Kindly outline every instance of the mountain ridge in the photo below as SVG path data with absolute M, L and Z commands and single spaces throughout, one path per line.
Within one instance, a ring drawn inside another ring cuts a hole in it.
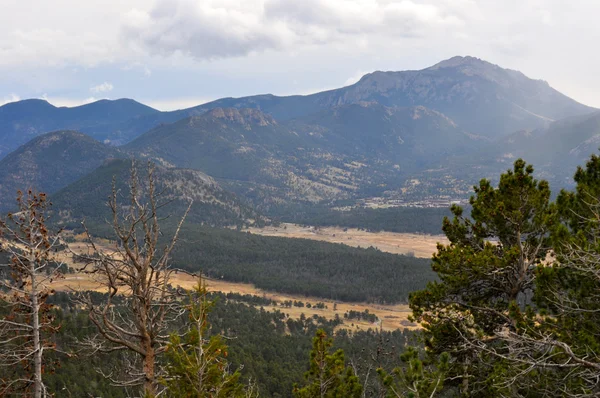
M 408 107 L 421 105 L 442 113 L 453 120 L 467 132 L 494 138 L 524 129 L 534 129 L 547 126 L 551 121 L 592 112 L 596 109 L 582 104 L 553 89 L 547 82 L 531 79 L 518 71 L 503 68 L 478 58 L 456 56 L 420 70 L 398 71 L 376 71 L 365 75 L 356 83 L 348 86 L 307 95 L 280 96 L 265 94 L 236 98 L 228 97 L 180 110 L 162 112 L 129 99 L 103 100 L 73 108 L 56 107 L 42 100 L 26 100 L 0 106 L 0 157 L 38 134 L 61 129 L 75 129 L 86 133 L 99 140 L 121 145 L 131 141 L 143 133 L 163 123 L 171 123 L 190 116 L 195 116 L 215 108 L 252 108 L 260 110 L 281 122 L 309 115 L 335 106 L 374 101 L 386 106 Z M 84 117 L 92 108 L 103 115 L 95 120 Z M 128 117 L 124 117 L 122 110 L 130 108 Z M 109 107 L 113 112 L 100 111 Z M 19 112 L 18 107 L 29 108 Z

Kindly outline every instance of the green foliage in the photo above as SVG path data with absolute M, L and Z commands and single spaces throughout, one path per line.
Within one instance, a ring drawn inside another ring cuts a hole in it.
M 301 388 L 294 386 L 294 396 L 297 398 L 361 398 L 362 386 L 359 381 L 352 368 L 346 366 L 344 352 L 340 349 L 330 354 L 330 350 L 333 345 L 333 340 L 328 338 L 326 332 L 320 328 L 313 339 L 313 348 L 310 354 L 310 367 L 305 376 L 307 380 L 308 384 Z
M 553 352 L 553 357 L 540 355 L 542 361 L 555 370 L 550 372 L 539 369 L 540 376 L 545 377 L 544 383 L 551 388 L 569 391 L 574 394 L 591 395 L 600 394 L 600 386 L 592 381 L 600 372 L 600 301 L 597 296 L 600 289 L 600 268 L 598 264 L 600 252 L 600 157 L 592 155 L 585 168 L 579 167 L 573 178 L 577 184 L 574 192 L 562 191 L 556 200 L 562 223 L 554 229 L 552 235 L 556 257 L 552 266 L 539 268 L 534 300 L 542 315 L 530 320 L 524 333 L 530 338 Z M 557 366 L 566 362 L 575 362 L 576 366 Z
M 226 229 L 211 228 L 204 226 L 186 224 L 182 227 L 181 238 L 172 255 L 173 267 L 195 272 L 201 272 L 206 276 L 235 282 L 252 283 L 261 289 L 345 301 L 391 303 L 407 302 L 409 293 L 415 290 L 424 288 L 429 281 L 435 280 L 435 274 L 431 269 L 429 259 L 385 253 L 373 248 L 366 249 L 305 239 L 293 239 L 278 237 L 268 237 Z M 88 225 L 94 235 L 111 238 L 110 229 L 101 224 Z M 168 237 L 172 231 L 167 222 L 164 232 Z
M 407 302 L 409 292 L 422 288 L 435 277 L 429 266 L 430 260 L 381 252 L 373 248 L 365 249 L 355 248 L 344 245 L 301 239 L 267 237 L 230 230 L 203 228 L 188 225 L 183 227 L 180 241 L 172 254 L 175 267 L 197 272 L 202 271 L 206 276 L 237 282 L 254 283 L 257 287 L 267 290 L 347 301 L 365 301 L 387 303 Z
M 200 280 L 189 297 L 190 303 L 188 304 L 189 328 L 182 338 L 177 334 L 172 334 L 166 350 L 166 366 L 167 376 L 162 382 L 167 388 L 167 396 L 178 397 L 203 398 L 207 397 L 218 398 L 251 397 L 249 393 L 239 381 L 241 375 L 239 370 L 230 373 L 228 359 L 228 348 L 220 335 L 207 336 L 209 327 L 208 314 L 215 303 L 209 299 L 206 288 Z
M 415 347 L 408 347 L 406 351 L 401 355 L 401 360 L 404 365 L 395 368 L 390 375 L 382 368 L 376 369 L 387 391 L 387 397 L 402 397 L 415 398 L 432 397 L 438 394 L 442 391 L 446 374 L 449 368 L 450 356 L 446 353 L 441 354 L 433 364 L 429 364 L 426 360 L 420 359 L 419 352 Z
M 260 305 L 261 298 L 236 297 L 218 293 L 211 293 L 206 300 L 214 303 L 208 316 L 207 341 L 212 336 L 227 336 L 229 369 L 237 369 L 241 375 L 239 381 L 244 385 L 255 384 L 261 396 L 274 397 L 292 397 L 293 385 L 302 383 L 306 367 L 307 353 L 311 351 L 312 338 L 318 329 L 323 329 L 332 337 L 334 327 L 339 324 L 335 320 L 329 321 L 321 317 L 305 317 L 294 319 L 279 311 L 270 312 L 245 304 L 246 300 Z M 138 390 L 112 386 L 100 373 L 118 375 L 125 370 L 125 364 L 132 358 L 122 352 L 104 353 L 95 351 L 92 356 L 82 352 L 69 356 L 62 353 L 95 334 L 95 327 L 90 321 L 87 314 L 72 302 L 72 294 L 60 292 L 49 297 L 48 302 L 54 306 L 54 318 L 62 326 L 53 339 L 59 352 L 50 354 L 49 359 L 58 365 L 46 375 L 46 383 L 49 391 L 57 396 L 76 397 L 94 396 L 115 397 L 136 396 Z M 379 391 L 377 378 L 372 375 L 378 365 L 390 370 L 395 366 L 399 354 L 408 341 L 413 341 L 415 333 L 407 330 L 388 332 L 370 331 L 355 331 L 351 333 L 342 329 L 335 333 L 334 349 L 343 348 L 347 360 L 361 365 L 357 375 L 364 381 L 370 366 L 369 391 Z M 382 360 L 377 353 L 383 340 L 391 353 Z M 189 328 L 189 323 L 173 324 L 173 331 Z M 92 300 L 98 303 L 103 302 L 103 293 L 94 293 Z M 124 305 L 125 301 L 116 301 L 117 308 Z M 7 369 L 0 368 L 0 378 Z
M 441 226 L 443 218 L 451 214 L 448 208 L 393 207 L 376 209 L 359 207 L 343 211 L 333 210 L 329 206 L 310 204 L 312 205 L 283 206 L 269 209 L 269 215 L 277 218 L 284 222 L 315 226 L 333 226 L 362 229 L 373 232 L 386 231 L 402 233 L 413 233 L 442 234 Z M 336 206 L 343 207 L 345 203 L 335 203 Z M 353 201 L 347 205 L 354 205 Z
M 549 203 L 550 192 L 547 182 L 533 179 L 533 167 L 518 159 L 512 169 L 501 175 L 499 185 L 495 188 L 486 180 L 481 181 L 470 201 L 472 207 L 471 218 L 464 217 L 462 208 L 453 205 L 454 220 L 444 219 L 443 231 L 450 241 L 450 245 L 438 245 L 438 251 L 433 258 L 433 269 L 438 275 L 441 281 L 429 283 L 427 289 L 413 293 L 410 298 L 410 305 L 415 319 L 423 324 L 426 347 L 433 356 L 446 351 L 454 357 L 448 375 L 460 381 L 463 394 L 475 396 L 492 396 L 497 393 L 493 374 L 501 362 L 497 357 L 492 362 L 486 356 L 488 351 L 477 352 L 476 346 L 489 338 L 493 345 L 495 333 L 502 328 L 516 329 L 521 311 L 529 301 L 534 284 L 536 266 L 544 259 L 550 246 L 549 231 L 555 220 L 555 208 Z

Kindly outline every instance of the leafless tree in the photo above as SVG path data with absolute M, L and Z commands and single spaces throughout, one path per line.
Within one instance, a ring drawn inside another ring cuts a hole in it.
M 160 370 L 157 359 L 165 351 L 169 338 L 169 328 L 184 311 L 178 293 L 170 287 L 174 270 L 170 266 L 169 259 L 178 238 L 181 227 L 189 211 L 189 206 L 177 225 L 171 238 L 164 243 L 159 223 L 159 211 L 167 202 L 160 202 L 160 192 L 156 191 L 154 167 L 149 163 L 147 178 L 141 181 L 135 163 L 133 163 L 129 185 L 129 203 L 123 207 L 118 201 L 119 194 L 114 179 L 112 193 L 108 203 L 112 217 L 111 224 L 116 240 L 112 248 L 100 248 L 85 228 L 92 254 L 87 257 L 89 263 L 85 271 L 93 275 L 106 292 L 106 299 L 100 303 L 94 303 L 90 295 L 80 295 L 78 300 L 89 312 L 89 317 L 99 333 L 84 343 L 96 350 L 107 352 L 124 350 L 134 354 L 125 377 L 115 377 L 111 374 L 105 374 L 114 384 L 122 386 L 142 386 L 145 396 L 156 396 L 159 392 Z M 119 299 L 125 302 L 118 305 Z
M 8 315 L 0 319 L 0 365 L 9 367 L 25 365 L 25 369 L 17 371 L 20 375 L 10 380 L 2 380 L 0 395 L 20 393 L 38 398 L 48 396 L 42 379 L 45 352 L 56 348 L 47 339 L 48 335 L 57 331 L 57 327 L 53 323 L 50 307 L 44 301 L 51 292 L 49 285 L 52 280 L 60 277 L 59 269 L 60 265 L 52 255 L 60 244 L 59 234 L 51 235 L 46 226 L 46 212 L 48 204 L 46 195 L 42 193 L 36 194 L 30 190 L 26 195 L 19 191 L 17 198 L 19 211 L 0 221 L 0 232 L 2 236 L 1 250 L 9 254 L 9 262 L 1 265 L 0 287 L 3 301 L 9 308 Z

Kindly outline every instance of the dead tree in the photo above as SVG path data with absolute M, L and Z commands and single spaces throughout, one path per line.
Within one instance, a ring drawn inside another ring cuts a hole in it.
M 11 392 L 18 392 L 38 398 L 48 396 L 43 382 L 44 352 L 56 349 L 47 339 L 48 335 L 56 332 L 58 328 L 54 325 L 50 308 L 45 302 L 46 297 L 52 292 L 49 287 L 52 280 L 60 277 L 59 271 L 60 265 L 52 255 L 60 244 L 59 234 L 51 235 L 46 226 L 46 212 L 48 204 L 45 193 L 35 194 L 31 190 L 25 195 L 18 191 L 17 200 L 19 211 L 13 214 L 9 214 L 6 220 L 0 220 L 0 232 L 3 238 L 0 249 L 8 254 L 9 262 L 1 265 L 2 273 L 0 279 L 0 286 L 2 290 L 2 301 L 9 307 L 7 316 L 0 319 L 0 365 L 10 367 L 24 365 L 25 369 L 16 371 L 19 376 L 2 381 L 0 396 Z
M 158 393 L 160 372 L 157 362 L 158 357 L 164 352 L 169 340 L 169 328 L 184 311 L 179 300 L 179 294 L 170 287 L 173 272 L 169 263 L 170 255 L 177 241 L 181 227 L 189 210 L 189 206 L 177 225 L 171 238 L 160 247 L 163 240 L 159 223 L 159 211 L 167 202 L 160 202 L 160 192 L 156 191 L 154 167 L 149 163 L 147 179 L 140 181 L 135 163 L 133 163 L 129 185 L 129 202 L 125 207 L 118 202 L 119 193 L 114 179 L 112 193 L 108 203 L 112 216 L 111 225 L 116 241 L 113 247 L 106 249 L 98 247 L 86 227 L 87 235 L 93 254 L 87 257 L 90 262 L 86 271 L 93 275 L 106 292 L 106 298 L 101 304 L 94 303 L 89 295 L 79 296 L 79 301 L 89 312 L 89 318 L 96 327 L 99 334 L 85 342 L 95 350 L 107 352 L 123 350 L 133 353 L 135 360 L 128 365 L 125 378 L 104 374 L 113 384 L 126 387 L 141 386 L 145 396 L 154 396 Z M 120 305 L 114 302 L 124 300 Z

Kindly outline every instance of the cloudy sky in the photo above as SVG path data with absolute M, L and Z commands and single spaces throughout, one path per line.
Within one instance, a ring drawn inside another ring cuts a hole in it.
M 222 97 L 270 93 L 282 95 L 305 94 L 354 83 L 364 74 L 376 70 L 421 69 L 456 55 L 472 55 L 508 68 L 517 69 L 534 78 L 546 80 L 557 89 L 586 104 L 600 107 L 600 53 L 598 49 L 600 1 L 596 0 L 151 0 L 0 0 L 0 104 L 24 98 L 44 98 L 56 105 L 72 106 L 103 98 L 133 98 L 162 110 L 186 107 Z

